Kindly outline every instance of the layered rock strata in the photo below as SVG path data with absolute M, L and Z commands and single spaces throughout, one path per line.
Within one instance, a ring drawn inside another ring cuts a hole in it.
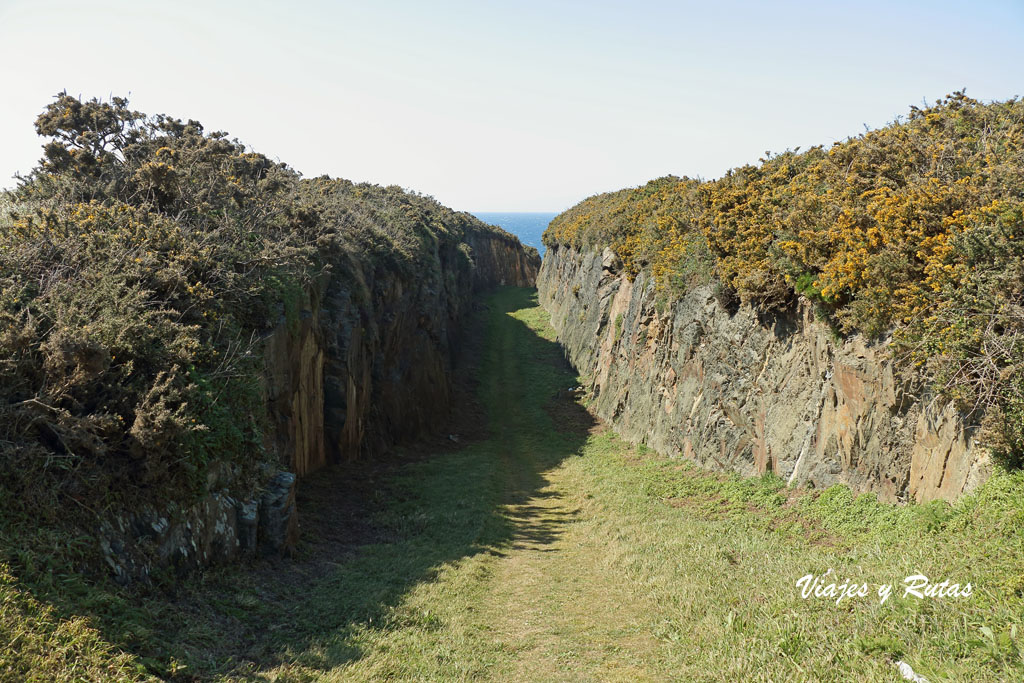
M 540 256 L 507 233 L 479 226 L 467 226 L 461 239 L 437 239 L 412 268 L 391 260 L 374 260 L 357 253 L 344 252 L 325 257 L 326 267 L 297 300 L 282 308 L 279 319 L 252 349 L 263 358 L 264 447 L 274 462 L 261 489 L 249 490 L 236 481 L 230 462 L 212 465 L 204 494 L 193 505 L 146 509 L 105 523 L 99 533 L 103 556 L 117 580 L 125 582 L 149 576 L 153 565 L 188 570 L 245 556 L 289 553 L 298 537 L 298 515 L 295 503 L 295 484 L 328 464 L 353 459 L 366 452 L 375 453 L 435 428 L 446 419 L 450 406 L 452 364 L 458 352 L 461 329 L 479 291 L 501 285 L 534 286 L 540 265 Z
M 595 411 L 624 437 L 670 455 L 688 458 L 706 467 L 752 475 L 771 471 L 792 484 L 819 488 L 842 482 L 857 492 L 874 492 L 884 501 L 954 499 L 978 485 L 990 472 L 989 454 L 975 443 L 976 432 L 951 405 L 929 395 L 919 378 L 896 376 L 886 343 L 872 344 L 858 334 L 839 340 L 826 325 L 815 321 L 810 306 L 801 304 L 789 313 L 766 317 L 748 305 L 731 308 L 719 301 L 713 286 L 697 287 L 669 305 L 662 301 L 650 277 L 645 272 L 630 280 L 612 251 L 582 251 L 558 246 L 548 249 L 538 280 L 540 302 L 548 311 L 568 358 L 588 379 Z

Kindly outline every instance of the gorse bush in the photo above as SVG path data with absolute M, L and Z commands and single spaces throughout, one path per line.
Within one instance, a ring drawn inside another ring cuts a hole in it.
M 1024 102 L 1019 100 L 982 104 L 957 91 L 928 108 L 912 108 L 908 118 L 826 148 L 789 151 L 728 172 L 714 182 L 665 177 L 640 188 L 591 197 L 553 220 L 544 238 L 547 246 L 612 246 L 632 274 L 649 267 L 661 289 L 677 295 L 694 282 L 716 278 L 743 301 L 770 308 L 787 308 L 798 293 L 808 298 L 839 330 L 877 337 L 892 335 L 901 361 L 925 366 L 940 390 L 976 419 L 984 416 L 988 442 L 1006 462 L 1020 464 L 1024 455 L 1024 308 L 1022 261 L 1024 233 Z
M 344 265 L 357 260 L 370 270 L 378 266 L 413 274 L 435 261 L 439 241 L 460 242 L 468 229 L 493 229 L 415 193 L 323 177 L 309 180 L 218 132 L 207 133 L 199 123 L 133 112 L 125 99 L 83 101 L 61 93 L 36 120 L 36 128 L 47 140 L 40 165 L 3 199 L 0 214 L 0 464 L 4 506 L 52 518 L 72 510 L 100 513 L 106 507 L 184 497 L 201 489 L 207 467 L 214 459 L 231 463 L 239 485 L 249 487 L 273 454 L 263 453 L 260 337 L 283 318 L 294 322 L 304 290 L 325 269 L 345 278 Z
M 248 415 L 257 387 L 239 387 L 252 351 L 247 334 L 268 318 L 266 289 L 271 276 L 297 277 L 309 263 L 308 247 L 286 214 L 287 187 L 297 181 L 295 174 L 215 134 L 207 136 L 196 122 L 185 124 L 165 118 L 147 119 L 127 109 L 125 100 L 83 102 L 62 95 L 37 119 L 37 131 L 51 137 L 41 164 L 13 195 L 15 210 L 7 214 L 0 233 L 0 398 L 6 483 L 14 501 L 46 513 L 68 498 L 88 507 L 108 504 L 140 487 L 159 495 L 175 495 L 194 487 L 211 458 L 261 453 L 257 430 L 229 419 Z M 97 490 L 114 494 L 95 499 Z

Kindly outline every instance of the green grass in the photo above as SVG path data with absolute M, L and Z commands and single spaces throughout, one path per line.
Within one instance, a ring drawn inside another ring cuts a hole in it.
M 1024 476 L 1000 475 L 956 505 L 887 506 L 838 486 L 819 492 L 789 490 L 775 477 L 750 479 L 706 472 L 623 442 L 558 393 L 579 381 L 565 365 L 545 315 L 531 290 L 504 289 L 490 301 L 478 391 L 489 433 L 455 451 L 412 452 L 379 469 L 327 471 L 319 498 L 305 507 L 306 542 L 298 560 L 286 564 L 227 569 L 182 584 L 173 595 L 79 586 L 76 598 L 57 575 L 46 585 L 7 573 L 0 585 L 4 639 L 20 629 L 27 648 L 0 647 L 0 672 L 39 667 L 41 679 L 130 679 L 141 662 L 162 678 L 237 680 L 513 680 L 900 681 L 892 660 L 901 659 L 932 681 L 1021 681 L 1024 607 Z M 842 601 L 800 597 L 797 579 L 831 569 L 836 578 L 871 584 L 870 596 Z M 902 578 L 914 573 L 973 584 L 971 598 L 923 599 L 901 597 Z M 884 605 L 874 592 L 878 584 L 896 584 L 896 591 Z M 326 538 L 331 528 L 352 531 L 349 541 Z
M 143 672 L 140 665 L 108 643 L 81 617 L 61 618 L 52 607 L 39 602 L 26 591 L 19 587 L 6 566 L 0 565 L 0 681 L 35 681 L 40 682 L 103 680 L 131 680 L 141 678 Z

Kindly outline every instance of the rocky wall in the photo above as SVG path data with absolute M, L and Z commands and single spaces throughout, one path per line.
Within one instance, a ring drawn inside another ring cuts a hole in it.
M 547 252 L 538 280 L 539 295 L 570 361 L 587 377 L 595 411 L 623 436 L 666 454 L 687 458 L 709 468 L 753 475 L 771 471 L 792 484 L 819 488 L 842 482 L 857 492 L 873 491 L 884 501 L 954 499 L 983 482 L 990 470 L 989 453 L 974 444 L 975 428 L 966 425 L 953 407 L 929 395 L 919 378 L 896 375 L 885 343 L 873 344 L 858 335 L 839 340 L 827 326 L 814 321 L 810 306 L 802 304 L 789 313 L 767 317 L 749 306 L 730 307 L 717 300 L 713 286 L 696 287 L 671 304 L 661 301 L 650 277 L 642 273 L 630 281 L 612 250 L 585 252 L 554 246 Z
M 329 256 L 323 274 L 308 286 L 300 299 L 282 307 L 279 318 L 256 345 L 264 366 L 261 379 L 265 408 L 264 448 L 276 464 L 269 468 L 261 489 L 239 491 L 230 462 L 212 465 L 203 497 L 191 505 L 147 509 L 106 522 L 99 531 L 101 551 L 115 578 L 124 583 L 149 576 L 155 566 L 189 570 L 246 556 L 289 553 L 299 534 L 294 488 L 325 465 L 377 452 L 435 429 L 446 419 L 450 408 L 451 377 L 463 324 L 481 290 L 503 285 L 534 286 L 541 258 L 507 233 L 470 227 L 460 239 L 437 239 L 413 268 L 391 259 L 371 259 L 357 253 L 342 252 Z

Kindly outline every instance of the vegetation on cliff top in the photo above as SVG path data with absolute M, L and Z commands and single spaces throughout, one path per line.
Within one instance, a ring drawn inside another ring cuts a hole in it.
M 676 296 L 695 282 L 717 280 L 740 300 L 771 308 L 785 308 L 800 294 L 814 302 L 819 313 L 844 332 L 862 332 L 874 338 L 892 333 L 902 359 L 925 367 L 943 392 L 977 417 L 985 415 L 987 436 L 996 453 L 1015 466 L 1024 461 L 1024 286 L 1024 100 L 982 104 L 957 91 L 928 108 L 912 108 L 908 118 L 826 148 L 788 151 L 731 171 L 714 182 L 667 176 L 636 188 L 591 197 L 554 219 L 544 237 L 547 246 L 613 247 L 632 275 L 649 268 L 661 289 Z
M 412 276 L 436 265 L 439 250 L 456 248 L 472 230 L 512 236 L 416 193 L 324 177 L 306 180 L 287 166 L 250 151 L 221 132 L 207 133 L 199 123 L 133 112 L 125 99 L 83 101 L 61 93 L 36 120 L 37 132 L 48 139 L 39 167 L 0 200 L 0 508 L 51 520 L 81 513 L 94 520 L 108 507 L 131 506 L 135 500 L 186 499 L 204 483 L 207 465 L 215 459 L 232 463 L 237 486 L 250 490 L 263 462 L 273 459 L 262 446 L 259 337 L 281 320 L 293 317 L 308 281 L 333 267 L 337 277 L 346 277 L 344 265 L 356 259 L 368 274 L 379 268 Z M 468 272 L 470 255 L 458 251 Z

